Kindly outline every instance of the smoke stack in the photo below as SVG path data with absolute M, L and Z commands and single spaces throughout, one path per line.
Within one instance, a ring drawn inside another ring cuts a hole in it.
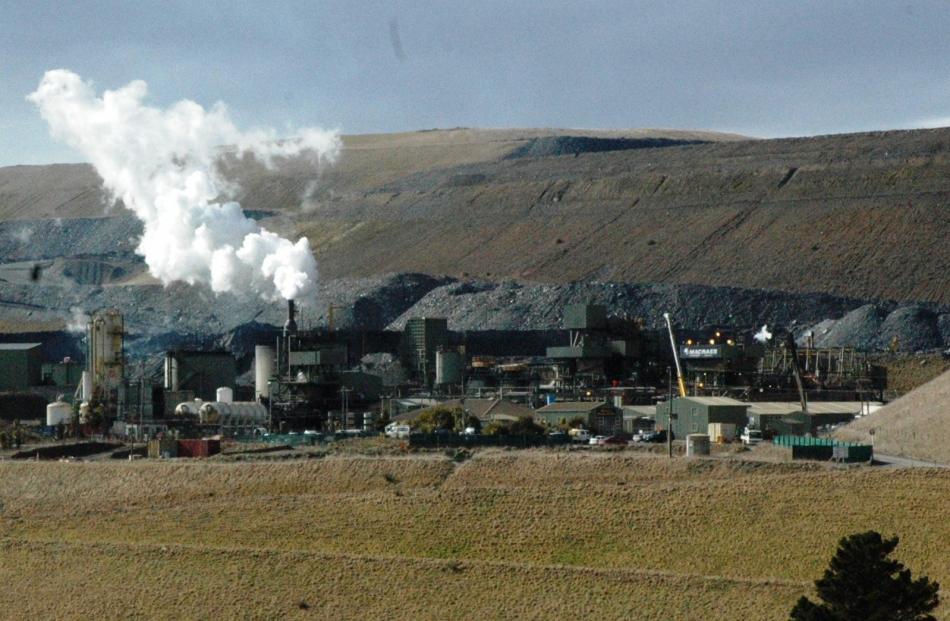
M 284 336 L 295 334 L 297 330 L 297 325 L 295 319 L 295 303 L 292 299 L 288 301 L 288 317 L 284 327 Z

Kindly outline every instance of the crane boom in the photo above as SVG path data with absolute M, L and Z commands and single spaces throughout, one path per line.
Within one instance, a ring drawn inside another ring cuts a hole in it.
M 790 354 L 793 373 L 799 395 L 801 407 L 804 414 L 808 414 L 808 405 L 806 393 L 804 388 L 801 369 L 799 364 L 797 347 L 794 336 L 791 330 L 788 330 L 786 337 L 786 347 Z
M 678 349 L 673 330 L 669 313 L 664 313 L 664 317 L 666 321 L 669 333 L 672 350 L 677 373 L 678 388 L 681 397 L 686 397 L 687 395 L 680 362 L 678 354 Z

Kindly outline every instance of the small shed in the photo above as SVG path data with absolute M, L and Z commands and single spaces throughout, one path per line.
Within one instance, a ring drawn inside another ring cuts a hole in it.
M 644 430 L 654 430 L 656 409 L 655 405 L 632 405 L 632 406 L 622 406 L 623 426 L 623 432 L 629 434 L 634 434 L 639 431 Z
M 41 343 L 0 343 L 0 391 L 19 391 L 40 384 L 42 367 Z
M 693 397 L 673 398 L 673 431 L 674 437 L 685 438 L 687 434 L 700 433 L 707 434 L 710 423 L 723 423 L 734 424 L 738 427 L 747 425 L 749 404 L 725 397 Z M 670 402 L 664 402 L 656 404 L 656 429 L 665 430 L 669 428 L 669 422 Z

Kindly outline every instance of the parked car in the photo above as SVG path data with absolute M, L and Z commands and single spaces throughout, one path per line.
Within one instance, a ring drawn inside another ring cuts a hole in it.
M 601 443 L 602 445 L 615 446 L 627 446 L 627 440 L 619 436 L 611 436 L 604 439 Z
M 593 437 L 589 439 L 589 445 L 601 445 L 607 437 L 602 435 L 598 435 Z
M 477 435 L 477 432 L 475 428 L 470 426 L 471 427 L 467 427 L 459 434 L 461 435 L 470 436 Z
M 569 430 L 569 435 L 573 442 L 584 443 L 588 443 L 590 439 L 590 435 L 588 431 L 584 429 L 579 428 Z

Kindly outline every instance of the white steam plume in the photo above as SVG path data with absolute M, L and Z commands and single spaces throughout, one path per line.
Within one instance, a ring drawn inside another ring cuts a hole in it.
M 768 331 L 768 327 L 767 324 L 762 326 L 761 330 L 753 337 L 755 341 L 764 344 L 768 342 L 773 337 L 772 333 Z
M 234 189 L 218 172 L 217 161 L 225 145 L 235 148 L 238 155 L 251 154 L 269 167 L 278 158 L 308 154 L 316 165 L 333 161 L 341 150 L 338 133 L 304 127 L 294 138 L 279 140 L 272 130 L 239 131 L 232 122 L 224 105 L 219 103 L 207 110 L 195 102 L 183 100 L 164 110 L 143 104 L 148 88 L 141 80 L 98 96 L 91 84 L 68 70 L 47 71 L 37 90 L 27 98 L 38 107 L 53 136 L 81 152 L 96 169 L 114 199 L 119 199 L 144 223 L 144 232 L 136 250 L 145 260 L 151 274 L 166 284 L 176 281 L 207 284 L 215 293 L 250 290 L 269 300 L 302 298 L 313 289 L 318 274 L 307 238 L 292 242 L 262 228 L 244 215 L 238 202 L 216 202 Z
M 91 320 L 89 315 L 80 307 L 76 306 L 72 306 L 70 309 L 71 316 L 67 323 L 66 329 L 70 332 L 75 333 L 84 333 L 86 330 L 88 325 Z

